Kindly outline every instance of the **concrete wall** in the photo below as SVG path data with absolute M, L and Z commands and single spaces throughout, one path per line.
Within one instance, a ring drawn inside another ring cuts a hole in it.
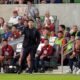
M 52 16 L 53 15 L 57 15 L 57 16 L 59 20 L 59 24 L 65 24 L 67 26 L 71 26 L 75 24 L 79 26 L 80 26 L 80 4 L 50 4 L 44 5 L 46 4 L 42 5 L 35 5 L 39 8 L 40 14 L 40 15 L 44 15 L 47 10 L 49 10 Z M 17 9 L 19 11 L 20 15 L 24 15 L 22 14 L 24 13 L 26 8 L 27 8 L 27 5 L 0 5 L 0 16 L 4 17 L 6 21 L 7 20 L 8 20 L 11 15 L 12 15 L 12 11 L 15 9 Z

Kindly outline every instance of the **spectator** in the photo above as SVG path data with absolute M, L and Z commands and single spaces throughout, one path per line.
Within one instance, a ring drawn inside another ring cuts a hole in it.
M 74 32 L 75 36 L 76 37 L 80 37 L 80 31 L 78 29 L 77 25 L 73 25 L 73 26 L 70 32 L 72 35 Z
M 27 27 L 28 27 L 28 20 L 24 20 L 24 26 Z
M 62 3 L 62 0 L 54 0 L 54 3 Z
M 41 4 L 46 4 L 46 1 L 45 0 L 41 0 Z
M 12 24 L 13 24 L 13 25 L 18 23 L 18 20 L 19 16 L 17 11 L 15 9 L 13 12 L 13 16 L 9 19 L 9 23 Z
M 19 17 L 18 20 L 18 24 L 16 24 L 16 28 L 19 30 L 22 30 L 24 25 L 23 26 L 23 21 L 22 17 Z
M 56 38 L 55 43 L 56 44 L 60 46 L 61 46 L 65 45 L 67 41 L 66 40 L 64 37 L 64 35 L 62 31 L 59 31 L 58 34 L 58 38 Z
M 4 34 L 2 34 L 2 40 L 7 39 L 9 42 L 11 39 L 11 37 L 12 33 L 10 32 L 8 26 L 6 29 L 5 27 Z
M 41 20 L 40 17 L 36 17 L 36 26 L 39 31 L 41 30 L 42 26 Z
M 11 45 L 9 45 L 7 40 L 5 40 L 7 39 L 3 40 L 2 53 L 0 57 L 0 64 L 2 64 L 3 62 L 3 65 L 5 60 L 8 61 L 8 64 L 12 64 L 11 63 L 14 53 L 14 51 Z
M 39 15 L 39 13 L 38 9 L 34 6 L 32 4 L 29 0 L 27 4 L 28 4 L 28 7 L 27 14 L 29 18 L 34 20 L 34 22 L 38 13 Z
M 52 31 L 49 39 L 49 44 L 53 46 L 54 46 L 55 41 L 57 37 L 54 31 Z
M 1 16 L 0 18 L 0 34 L 3 34 L 4 32 L 3 27 L 5 22 L 3 18 Z
M 66 29 L 65 25 L 61 24 L 63 25 L 59 25 L 59 31 L 62 31 L 64 33 L 64 37 L 67 38 L 68 41 L 70 38 L 70 32 L 66 30 Z
M 74 50 L 73 50 L 72 54 L 70 54 L 69 60 L 69 64 L 71 71 L 71 73 L 73 73 L 73 69 L 74 63 L 77 59 L 77 63 L 76 66 L 80 69 L 80 53 L 79 55 L 80 51 L 80 39 L 77 39 L 74 46 Z M 79 71 L 80 71 L 80 70 L 79 70 Z
M 41 42 L 44 43 L 45 38 L 48 38 L 49 40 L 50 34 L 49 28 L 43 28 L 41 38 Z
M 69 51 L 73 49 L 73 42 L 75 39 L 75 34 L 71 34 L 71 37 L 69 41 L 68 40 L 67 51 Z
M 13 25 L 12 30 L 12 35 L 11 36 L 12 40 L 16 39 L 20 37 L 20 35 L 15 25 Z
M 45 27 L 47 27 L 51 30 L 49 31 L 55 31 L 55 27 L 53 23 L 52 24 L 50 19 L 47 19 L 46 22 Z
M 5 0 L 0 0 L 0 4 L 4 4 L 5 2 Z
M 38 68 L 39 65 L 39 60 L 41 63 L 40 67 L 41 65 L 40 72 L 44 72 L 45 70 L 45 65 L 44 61 L 47 60 L 49 61 L 51 54 L 52 56 L 53 50 L 53 48 L 50 44 L 49 46 L 49 42 L 47 38 L 46 40 L 45 38 L 44 45 L 42 48 L 40 53 L 38 54 L 36 54 L 36 61 L 35 59 L 36 65 L 35 63 L 36 67 L 35 65 L 36 69 L 37 72 L 39 67 Z
M 44 24 L 47 25 L 47 21 L 46 23 L 47 19 L 50 19 L 52 24 L 53 22 L 54 24 L 54 19 L 50 14 L 48 10 L 45 14 Z
M 58 31 L 58 36 L 55 41 L 55 45 L 54 45 L 56 52 L 56 59 L 60 65 L 61 62 L 61 52 L 62 46 L 64 46 L 67 42 L 67 41 L 64 37 L 64 35 L 62 31 Z

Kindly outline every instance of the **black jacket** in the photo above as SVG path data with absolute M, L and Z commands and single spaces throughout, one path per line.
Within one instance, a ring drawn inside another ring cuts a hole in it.
M 40 42 L 40 34 L 36 28 L 29 29 L 28 27 L 25 27 L 22 33 L 23 34 L 24 34 L 23 47 L 24 48 L 30 47 L 34 47 L 37 48 Z

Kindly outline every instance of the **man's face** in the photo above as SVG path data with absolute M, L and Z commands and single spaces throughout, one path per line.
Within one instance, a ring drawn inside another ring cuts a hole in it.
M 71 41 L 74 41 L 75 40 L 75 36 L 71 36 Z
M 3 45 L 6 46 L 8 45 L 8 42 L 7 41 L 3 41 Z
M 46 29 L 43 30 L 43 35 L 46 35 L 50 32 Z
M 44 41 L 45 46 L 49 45 L 49 41 L 47 40 Z
M 63 34 L 62 33 L 58 33 L 58 38 L 62 38 L 63 36 Z
M 77 32 L 78 28 L 77 30 L 77 26 L 74 26 L 73 28 L 73 32 Z
M 16 28 L 14 27 L 12 27 L 12 32 L 15 32 L 16 30 Z
M 46 20 L 46 21 L 49 26 L 51 24 L 51 20 L 49 19 Z
M 13 13 L 13 17 L 16 17 L 18 14 L 17 13 Z
M 22 19 L 18 19 L 18 23 L 21 24 L 22 23 Z
M 34 24 L 33 21 L 30 21 L 28 22 L 29 28 L 33 28 Z
M 59 27 L 59 31 L 63 31 L 64 30 L 60 25 Z
M 24 26 L 28 26 L 28 22 L 26 21 L 24 21 Z

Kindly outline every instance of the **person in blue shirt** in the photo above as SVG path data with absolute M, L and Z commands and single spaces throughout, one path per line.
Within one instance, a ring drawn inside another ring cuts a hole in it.
M 11 33 L 7 27 L 4 31 L 4 35 L 3 33 L 1 37 L 2 37 L 2 40 L 7 39 L 7 40 L 11 40 L 12 31 Z

